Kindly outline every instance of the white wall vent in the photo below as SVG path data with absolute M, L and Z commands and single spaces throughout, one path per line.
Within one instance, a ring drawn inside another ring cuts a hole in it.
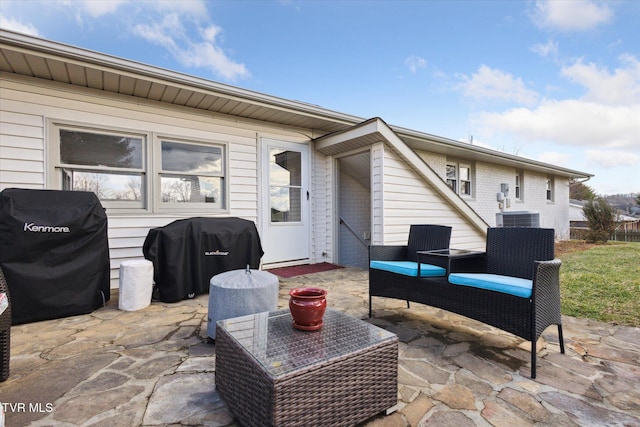
M 540 227 L 539 213 L 532 211 L 504 211 L 496 214 L 496 227 Z

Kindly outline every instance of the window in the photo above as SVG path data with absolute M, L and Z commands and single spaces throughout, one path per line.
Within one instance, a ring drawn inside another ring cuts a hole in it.
M 271 212 L 271 222 L 298 222 L 302 221 L 302 158 L 301 152 L 297 151 L 284 150 L 279 148 L 270 148 L 269 175 L 270 200 Z
M 462 196 L 472 197 L 472 170 L 471 165 L 459 163 L 449 162 L 446 166 L 446 180 L 447 184 L 453 191 Z
M 213 207 L 224 208 L 224 180 L 223 147 L 221 146 L 188 143 L 166 140 L 161 140 L 160 192 L 162 207 L 181 207 L 185 204 L 200 203 L 209 204 Z
M 59 158 L 57 162 L 62 175 L 62 189 L 76 191 L 93 191 L 100 200 L 117 207 L 123 207 L 127 206 L 141 208 L 146 196 L 145 180 L 146 174 L 144 166 L 144 145 L 145 140 L 143 136 L 120 133 L 107 133 L 70 129 L 59 129 Z
M 554 199 L 554 193 L 553 189 L 554 185 L 554 181 L 553 178 L 549 177 L 546 180 L 546 200 L 549 201 L 553 201 Z
M 515 181 L 514 196 L 516 200 L 523 200 L 523 172 L 519 170 L 518 172 L 517 170 L 515 177 Z
M 53 125 L 53 138 L 58 140 L 57 150 L 52 151 L 52 158 L 55 170 L 54 179 L 60 189 L 76 191 L 93 191 L 106 208 L 123 211 L 146 209 L 179 210 L 183 209 L 198 210 L 224 209 L 226 189 L 225 182 L 225 145 L 165 138 L 156 138 L 156 161 L 149 159 L 151 134 L 75 128 L 70 126 Z

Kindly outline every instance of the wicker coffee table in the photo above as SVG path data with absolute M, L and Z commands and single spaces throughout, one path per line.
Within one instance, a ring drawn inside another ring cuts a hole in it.
M 327 309 L 322 330 L 312 332 L 304 332 L 293 328 L 289 310 L 260 313 L 217 322 L 215 375 L 217 391 L 243 426 L 301 426 L 312 425 L 351 426 L 392 408 L 397 404 L 398 339 L 395 334 L 334 310 Z

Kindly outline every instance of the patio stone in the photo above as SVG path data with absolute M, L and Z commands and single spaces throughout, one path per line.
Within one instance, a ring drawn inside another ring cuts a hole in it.
M 566 369 L 550 365 L 538 366 L 537 379 L 538 382 L 576 394 L 584 396 L 594 400 L 601 401 L 602 397 L 599 392 L 595 389 L 593 381 L 589 378 L 583 377 L 572 372 Z
M 288 290 L 294 287 L 317 286 L 328 289 L 328 306 L 399 334 L 398 407 L 392 414 L 373 417 L 357 427 L 460 426 L 565 426 L 640 425 L 640 329 L 563 316 L 567 354 L 560 354 L 556 331 L 550 327 L 538 342 L 538 370 L 536 379 L 530 379 L 530 343 L 505 332 L 445 311 L 413 303 L 408 310 L 404 301 L 374 297 L 372 319 L 368 318 L 368 272 L 353 268 L 337 270 L 280 280 L 278 307 L 288 308 Z M 215 390 L 215 344 L 207 336 L 208 294 L 171 304 L 154 301 L 149 307 L 133 312 L 118 311 L 117 289 L 108 304 L 90 314 L 13 326 L 11 332 L 11 376 L 0 384 L 0 401 L 14 406 L 6 415 L 6 426 L 64 426 L 122 427 L 185 426 L 237 427 L 237 423 Z
M 453 358 L 453 361 L 461 367 L 464 368 L 473 373 L 477 376 L 484 379 L 489 382 L 495 384 L 503 384 L 512 380 L 512 375 L 508 374 L 508 373 L 485 360 L 470 354 L 463 354 Z
M 481 380 L 476 376 L 470 372 L 465 370 L 459 370 L 455 372 L 454 381 L 455 383 L 466 387 L 474 393 L 478 395 L 490 395 L 493 391 L 493 387 L 486 382 Z
M 532 424 L 531 420 L 524 416 L 518 414 L 505 405 L 497 402 L 489 401 L 484 401 L 484 407 L 481 412 L 482 417 L 488 421 L 492 425 L 496 427 L 504 427 L 523 426 Z
M 507 402 L 521 410 L 534 420 L 540 422 L 544 422 L 550 418 L 550 414 L 536 398 L 525 392 L 518 391 L 512 388 L 507 387 L 498 394 L 498 398 L 499 398 Z
M 143 421 L 143 425 L 163 425 L 170 424 L 223 426 L 228 424 L 233 420 L 232 416 L 215 390 L 214 377 L 211 373 L 176 373 L 175 374 L 162 377 L 158 383 L 151 398 Z
M 117 372 L 108 371 L 99 374 L 97 377 L 86 381 L 80 384 L 69 392 L 67 396 L 74 396 L 98 392 L 117 388 L 125 384 L 130 378 L 129 376 L 123 375 Z
M 149 379 L 154 378 L 168 371 L 173 372 L 177 366 L 179 366 L 183 359 L 178 355 L 169 354 L 165 355 L 161 355 L 154 358 L 138 361 L 125 371 L 137 379 Z
M 410 426 L 418 426 L 420 421 L 425 415 L 429 411 L 436 405 L 424 394 L 420 394 L 419 396 L 401 410 Z
M 95 393 L 81 394 L 64 401 L 56 406 L 55 414 L 53 418 L 58 421 L 71 423 L 77 425 L 81 425 L 85 423 L 96 415 L 101 414 L 127 404 L 134 398 L 145 391 L 145 387 L 140 386 L 129 385 Z
M 468 416 L 461 412 L 445 411 L 437 411 L 430 415 L 430 417 L 420 423 L 418 427 L 449 427 L 453 426 L 460 427 L 473 427 L 477 425 L 477 423 L 470 419 Z
M 428 362 L 419 360 L 400 360 L 400 366 L 412 374 L 429 384 L 446 384 L 450 377 L 450 373 L 439 368 L 435 367 Z
M 458 409 L 475 410 L 476 408 L 474 395 L 472 391 L 466 387 L 456 384 L 448 384 L 434 395 L 434 398 L 446 404 L 449 408 Z
M 581 426 L 612 426 L 616 425 L 625 426 L 635 426 L 640 425 L 640 418 L 623 412 L 613 411 L 601 406 L 593 404 L 569 395 L 557 392 L 540 393 L 540 397 L 555 408 L 566 413 Z

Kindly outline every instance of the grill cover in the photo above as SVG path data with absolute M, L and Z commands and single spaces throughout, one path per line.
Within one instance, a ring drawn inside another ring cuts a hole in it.
M 197 217 L 175 221 L 163 227 L 150 229 L 143 246 L 144 257 L 154 263 L 154 279 L 159 299 L 164 302 L 175 302 L 194 295 L 208 292 L 210 280 L 214 275 L 230 270 L 243 269 L 248 265 L 256 270 L 264 253 L 255 224 L 251 221 L 238 218 L 211 218 Z
M 5 189 L 0 194 L 0 265 L 3 269 L 12 298 L 12 324 L 18 324 L 88 313 L 105 304 L 110 299 L 109 256 L 107 232 L 107 217 L 104 209 L 95 194 L 91 192 L 17 189 Z

